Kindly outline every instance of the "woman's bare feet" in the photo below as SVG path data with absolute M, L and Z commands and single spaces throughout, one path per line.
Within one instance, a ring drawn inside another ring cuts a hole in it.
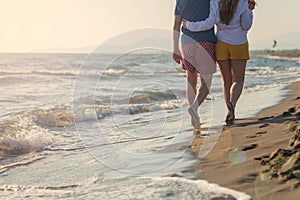
M 230 126 L 234 124 L 235 116 L 235 110 L 233 105 L 230 101 L 229 105 L 227 105 L 228 109 L 228 113 L 226 117 L 226 120 L 225 121 L 227 126 Z
M 192 105 L 188 110 L 189 113 L 191 117 L 191 124 L 192 124 L 194 128 L 198 128 L 200 125 L 200 120 L 197 110 L 194 109 Z

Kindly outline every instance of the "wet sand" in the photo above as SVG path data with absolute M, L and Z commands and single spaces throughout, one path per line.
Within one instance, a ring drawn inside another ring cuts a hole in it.
M 260 199 L 264 200 L 273 199 L 297 199 L 300 194 L 300 132 L 300 127 L 299 123 L 300 113 L 300 82 L 296 82 L 287 87 L 291 91 L 282 102 L 275 106 L 265 109 L 256 116 L 251 118 L 241 119 L 237 119 L 234 126 L 228 127 L 224 127 L 222 134 L 214 148 L 204 159 L 199 159 L 199 162 L 193 167 L 196 169 L 199 179 L 203 179 L 213 183 L 249 194 L 255 199 Z M 191 151 L 197 156 L 204 139 L 201 135 L 197 135 L 191 145 Z

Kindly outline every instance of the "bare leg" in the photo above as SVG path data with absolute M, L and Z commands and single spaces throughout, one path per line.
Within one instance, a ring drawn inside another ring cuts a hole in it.
M 209 93 L 209 92 L 211 85 L 212 79 L 212 75 L 202 75 L 201 78 L 201 85 L 198 90 L 198 92 L 193 103 L 189 109 L 188 110 L 189 114 L 191 115 L 192 123 L 192 124 L 195 128 L 199 126 L 200 125 L 200 121 L 199 117 L 198 112 L 197 113 L 199 107 L 203 102 L 206 98 Z
M 235 118 L 234 107 L 231 102 L 231 90 L 233 83 L 233 77 L 232 62 L 231 60 L 228 60 L 224 61 L 218 61 L 218 62 L 222 76 L 224 93 L 224 97 L 227 109 L 228 109 L 228 113 L 225 120 L 227 125 L 229 125 L 233 124 L 234 118 Z
M 220 67 L 220 71 L 222 76 L 223 84 L 224 96 L 225 102 L 227 106 L 227 108 L 230 104 L 231 98 L 230 91 L 232 84 L 232 78 L 233 80 L 232 74 L 231 61 L 229 60 L 224 61 L 222 60 L 223 61 L 218 61 L 219 67 Z
M 193 105 L 192 104 L 194 101 L 196 94 L 197 77 L 197 72 L 194 73 L 190 72 L 188 70 L 186 71 L 187 77 L 187 90 L 186 94 L 188 101 L 189 105 Z
M 235 108 L 236 105 L 239 98 L 241 94 L 243 89 L 245 76 L 245 72 L 247 60 L 231 60 L 231 64 L 233 76 L 233 83 L 231 87 L 231 102 L 234 108 Z

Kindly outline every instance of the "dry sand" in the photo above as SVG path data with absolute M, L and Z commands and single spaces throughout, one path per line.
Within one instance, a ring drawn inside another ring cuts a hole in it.
M 209 155 L 195 164 L 195 169 L 197 170 L 199 179 L 203 179 L 232 189 L 244 192 L 250 195 L 255 199 L 265 200 L 272 199 L 286 199 L 290 200 L 295 199 L 299 199 L 300 193 L 300 162 L 299 158 L 300 146 L 300 126 L 298 123 L 300 116 L 300 82 L 296 82 L 287 87 L 291 91 L 281 103 L 275 106 L 265 109 L 256 116 L 252 118 L 242 119 L 237 119 L 234 126 L 230 127 L 225 127 L 222 134 L 214 148 Z M 199 149 L 203 141 L 203 137 L 197 135 L 191 145 L 191 151 L 198 155 Z M 290 141 L 293 137 L 296 142 L 292 143 Z M 292 167 L 288 166 L 293 160 Z M 278 151 L 280 148 L 285 150 Z M 298 132 L 298 136 L 294 135 Z

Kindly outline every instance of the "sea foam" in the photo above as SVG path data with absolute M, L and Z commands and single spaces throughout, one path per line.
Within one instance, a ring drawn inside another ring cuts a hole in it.
M 0 126 L 0 155 L 4 156 L 7 155 L 12 155 L 10 154 L 16 155 L 25 154 L 33 151 L 37 151 L 50 144 L 53 142 L 53 137 L 51 133 L 47 129 L 37 125 L 34 121 L 34 115 L 23 114 L 25 115 L 17 115 L 15 118 L 2 122 Z

